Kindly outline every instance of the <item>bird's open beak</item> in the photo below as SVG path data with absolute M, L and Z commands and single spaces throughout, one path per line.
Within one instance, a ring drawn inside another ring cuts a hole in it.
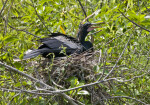
M 96 28 L 100 28 L 98 27 L 90 27 L 86 30 L 89 32 Z
M 93 25 L 104 24 L 104 22 L 101 22 L 97 23 L 91 23 L 91 26 L 86 30 L 89 32 L 96 28 L 101 28 L 99 27 L 92 27 Z

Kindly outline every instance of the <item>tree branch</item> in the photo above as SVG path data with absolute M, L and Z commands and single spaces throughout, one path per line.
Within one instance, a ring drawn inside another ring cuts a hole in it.
M 11 8 L 14 1 L 15 0 L 12 0 L 11 4 L 7 13 L 7 15 L 5 21 L 4 31 L 4 35 L 6 35 L 7 31 L 8 19 L 9 13 Z
M 37 79 L 27 74 L 22 72 L 17 69 L 5 64 L 1 62 L 0 61 L 0 65 L 5 66 L 8 70 L 19 73 L 20 74 L 36 82 L 40 83 L 40 84 L 45 86 L 46 87 L 48 88 L 46 89 L 50 89 L 54 91 L 54 90 L 58 91 L 56 89 L 44 83 L 44 82 Z M 57 93 L 60 95 L 64 97 L 69 103 L 73 105 L 77 105 L 72 99 L 72 98 L 67 95 L 63 93 Z
M 148 12 L 150 13 L 150 9 L 148 9 L 144 1 L 143 3 Z
M 125 33 L 126 33 L 133 29 L 133 26 L 132 28 L 128 30 L 124 33 L 123 33 L 120 35 L 107 42 L 106 45 L 108 44 L 119 37 L 125 35 Z
M 111 78 L 99 81 L 92 83 L 80 86 L 73 88 L 62 90 L 52 91 L 48 91 L 46 92 L 55 93 L 60 93 L 67 92 L 73 90 L 78 90 L 76 89 L 87 87 L 101 83 L 110 81 L 114 80 L 118 82 L 123 82 L 121 83 L 125 82 L 128 82 L 134 80 L 135 78 L 139 78 L 144 76 L 145 75 L 150 72 L 150 69 L 148 72 L 143 74 L 139 76 L 136 76 L 132 78 L 127 80 L 123 80 L 123 79 L 119 77 L 117 78 Z M 119 79 L 120 79 L 120 80 L 119 81 Z
M 6 0 L 0 12 L 1 17 L 3 15 L 1 14 L 3 11 L 5 7 L 8 0 Z
M 29 34 L 35 37 L 40 38 L 42 38 L 38 36 L 27 31 L 23 29 L 18 29 L 8 24 L 9 27 L 18 31 L 21 31 L 27 33 L 25 34 Z
M 98 12 L 100 11 L 98 10 L 97 10 L 90 15 L 85 18 L 81 23 L 82 24 L 89 18 L 93 16 Z
M 118 9 L 121 14 L 128 20 L 134 24 L 142 29 L 147 31 L 150 32 L 150 30 L 147 29 L 139 25 L 133 21 L 131 20 L 122 13 L 124 12 L 122 12 Z
M 149 105 L 147 104 L 144 102 L 142 102 L 142 101 L 135 98 L 134 98 L 127 96 L 114 96 L 112 97 L 107 97 L 107 99 L 122 98 L 125 98 L 134 100 L 141 103 L 145 105 Z M 103 100 L 107 100 L 105 99 L 100 99 Z
M 104 81 L 114 70 L 114 69 L 117 65 L 125 51 L 127 47 L 132 35 L 130 35 L 130 36 L 127 43 L 124 48 L 118 59 L 115 64 L 111 70 L 104 78 Z
M 42 38 L 29 32 L 23 29 L 18 29 L 8 24 L 9 27 L 15 30 L 20 31 L 27 32 L 25 33 L 35 36 L 33 37 Z M 3 17 L 2 17 L 1 13 L 0 15 L 5 22 L 7 20 Z
M 80 0 L 78 0 L 79 3 L 82 9 L 86 19 L 87 15 L 85 10 L 83 6 L 84 5 L 82 5 Z M 88 19 L 87 20 L 88 22 Z
M 31 0 L 31 1 L 33 5 L 31 5 L 34 9 L 36 14 L 42 23 L 50 33 L 51 33 L 51 32 L 45 24 L 45 23 L 40 16 L 36 10 L 35 5 L 34 7 L 34 2 Z
M 89 36 L 90 35 L 93 35 L 103 30 L 100 30 L 93 33 L 87 35 Z

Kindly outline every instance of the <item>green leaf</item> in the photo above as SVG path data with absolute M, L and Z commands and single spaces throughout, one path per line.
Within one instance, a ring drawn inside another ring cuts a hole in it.
M 27 81 L 28 86 L 29 85 L 32 85 L 32 81 Z
M 22 53 L 19 57 L 19 59 L 23 59 L 24 54 Z
M 6 38 L 5 39 L 6 44 L 8 42 L 14 42 L 18 40 L 18 38 L 13 36 L 9 36 Z
M 17 62 L 15 62 L 14 65 L 18 70 L 21 66 L 21 63 Z
M 111 53 L 111 52 L 113 48 L 111 46 L 107 51 L 107 53 Z
M 80 95 L 90 95 L 88 91 L 84 90 L 79 91 L 77 94 Z

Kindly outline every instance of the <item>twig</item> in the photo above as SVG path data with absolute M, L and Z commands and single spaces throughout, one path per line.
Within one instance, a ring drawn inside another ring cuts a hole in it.
M 40 16 L 36 10 L 35 5 L 34 7 L 34 2 L 31 0 L 31 1 L 33 5 L 31 5 L 34 9 L 36 14 L 42 23 L 50 33 L 51 33 L 51 32 L 45 24 L 45 23 Z
M 23 29 L 18 29 L 8 24 L 9 27 L 15 30 L 20 31 L 26 32 L 26 33 L 38 38 L 42 38 L 29 32 Z M 0 15 L 5 22 L 7 20 L 3 17 L 2 17 L 1 13 Z
M 4 88 L 0 88 L 2 91 L 13 92 L 15 92 L 22 93 L 22 92 L 31 94 L 40 95 L 46 95 L 44 96 L 51 95 L 55 95 L 52 93 L 47 93 L 50 91 L 45 91 L 44 89 L 42 90 L 46 92 L 44 93 L 38 93 L 39 91 L 43 91 L 41 90 L 31 90 L 33 91 L 25 90 L 21 89 L 23 90 L 13 90 Z M 72 98 L 71 97 L 72 100 L 77 102 L 82 105 L 86 105 L 82 103 L 81 102 L 76 100 Z
M 134 100 L 141 103 L 145 105 L 149 105 L 147 104 L 144 102 L 142 102 L 142 101 L 135 98 L 134 98 L 127 96 L 114 96 L 112 97 L 107 97 L 107 99 L 122 98 L 125 98 Z M 100 100 L 104 100 L 106 99 L 102 99 Z
M 5 22 L 4 31 L 4 35 L 6 35 L 7 31 L 8 19 L 9 13 L 11 8 L 14 1 L 15 0 L 12 0 L 9 10 L 8 10 Z
M 51 93 L 38 93 L 37 89 L 36 91 L 34 90 L 31 91 L 27 90 L 25 90 L 21 89 L 23 90 L 15 90 L 17 89 L 11 90 L 13 89 L 0 88 L 2 91 L 12 92 L 16 92 L 21 93 L 23 92 L 31 94 L 42 95 L 54 95 Z
M 136 76 L 130 79 L 126 80 L 124 80 L 121 78 L 123 80 L 119 80 L 120 78 L 121 77 L 115 78 L 111 78 L 103 80 L 88 84 L 80 86 L 73 88 L 62 90 L 56 90 L 56 92 L 52 86 L 51 89 L 55 91 L 51 91 L 44 89 L 40 89 L 31 91 L 21 90 L 9 90 L 2 88 L 2 90 L 5 90 L 15 92 L 20 92 L 21 91 L 30 93 L 35 94 L 35 93 L 43 95 L 47 95 L 58 94 L 63 94 L 63 92 L 67 92 L 73 90 L 75 90 L 81 88 L 87 87 L 101 83 L 110 81 L 114 80 L 118 82 L 128 82 L 134 80 L 135 78 L 139 78 L 142 77 L 150 72 L 150 69 L 148 72 L 143 74 L 139 76 Z M 50 86 L 44 83 L 39 80 L 38 81 L 38 82 L 49 87 L 50 87 Z M 47 93 L 37 93 L 37 91 L 43 91 Z M 28 76 L 30 77 L 28 78 L 34 78 L 32 77 Z M 1 66 L 1 61 L 0 64 Z M 24 73 L 23 74 L 25 77 Z
M 21 90 L 20 92 L 13 96 L 12 98 L 7 105 L 11 105 L 11 103 L 14 99 L 16 97 L 21 94 Z
M 5 64 L 1 62 L 0 61 L 0 65 L 5 66 L 7 69 L 8 67 L 8 70 L 16 72 L 22 75 L 23 76 L 24 76 L 30 79 L 40 83 L 43 85 L 47 86 L 48 88 L 53 90 L 53 87 L 50 86 L 46 84 L 39 80 L 38 80 L 35 78 L 27 74 L 22 72 L 17 69 Z
M 3 15 L 1 14 L 3 11 L 8 0 L 6 0 L 0 12 L 1 17 Z
M 18 31 L 21 31 L 27 33 L 25 34 L 29 34 L 35 37 L 40 38 L 42 38 L 29 32 L 23 29 L 18 29 L 8 24 L 9 27 Z
M 148 72 L 142 75 L 133 77 L 133 78 L 126 80 L 120 80 L 119 81 L 120 77 L 116 78 L 111 78 L 99 81 L 92 83 L 80 86 L 68 89 L 63 90 L 51 91 L 48 92 L 52 93 L 60 93 L 67 92 L 73 90 L 78 90 L 76 89 L 87 87 L 101 83 L 110 81 L 114 80 L 118 82 L 128 82 L 134 80 L 135 78 L 139 78 L 144 76 L 145 75 L 150 72 L 150 69 Z
M 102 57 L 102 50 L 100 48 L 99 53 L 99 58 L 98 63 L 100 64 Z
M 22 72 L 17 69 L 5 64 L 1 62 L 0 61 L 0 65 L 5 66 L 7 69 L 8 67 L 8 70 L 16 72 L 26 77 L 39 83 L 42 85 L 46 86 L 48 90 L 49 89 L 50 89 L 54 91 L 55 89 L 56 91 L 56 89 L 44 83 L 44 82 L 37 79 L 27 74 Z M 58 93 L 65 98 L 69 103 L 73 105 L 77 105 L 69 96 L 63 93 Z
M 149 32 L 150 32 L 150 30 L 147 29 L 139 25 L 133 21 L 131 20 L 122 13 L 124 12 L 122 12 L 118 9 L 121 14 L 128 20 L 137 26 Z
M 113 41 L 114 40 L 123 35 L 125 35 L 125 33 L 126 33 L 133 29 L 133 27 L 127 31 L 124 33 L 123 33 L 120 35 L 107 42 L 106 45 Z
M 145 2 L 143 2 L 144 5 L 148 12 L 150 13 L 150 8 L 149 10 L 145 4 Z
M 9 27 L 15 30 L 20 31 L 27 32 L 25 33 L 35 36 L 33 37 L 42 38 L 29 32 L 23 29 L 18 29 L 8 24 Z M 5 21 L 7 20 L 3 17 L 1 18 Z M 2 16 L 2 15 L 1 14 L 1 16 Z
M 20 19 L 24 16 L 11 16 L 11 19 Z
M 106 68 L 106 63 L 107 53 L 107 49 L 104 53 L 104 57 L 103 64 L 104 64 L 103 68 L 104 66 L 102 74 L 98 80 L 99 82 L 101 80 L 104 75 Z M 101 49 L 100 50 L 101 52 Z
M 86 19 L 87 15 L 85 10 L 83 6 L 84 5 L 82 5 L 80 0 L 78 0 L 79 3 L 82 9 Z M 87 20 L 88 22 L 88 19 Z
M 132 35 L 130 35 L 130 36 L 127 43 L 124 48 L 121 54 L 115 64 L 111 70 L 104 78 L 104 81 L 114 70 L 114 69 L 117 65 L 125 51 L 127 47 Z
M 82 24 L 89 18 L 93 16 L 98 12 L 100 11 L 98 10 L 97 10 L 90 15 L 85 18 L 81 23 Z
M 93 35 L 103 30 L 100 30 L 93 33 L 87 35 L 89 36 L 90 35 Z
M 63 87 L 60 85 L 59 85 L 51 78 L 52 83 L 56 86 L 62 89 L 64 89 L 64 87 Z

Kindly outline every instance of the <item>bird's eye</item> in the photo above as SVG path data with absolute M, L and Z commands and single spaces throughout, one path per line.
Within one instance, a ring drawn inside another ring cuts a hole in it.
M 88 25 L 89 28 L 91 25 Z

